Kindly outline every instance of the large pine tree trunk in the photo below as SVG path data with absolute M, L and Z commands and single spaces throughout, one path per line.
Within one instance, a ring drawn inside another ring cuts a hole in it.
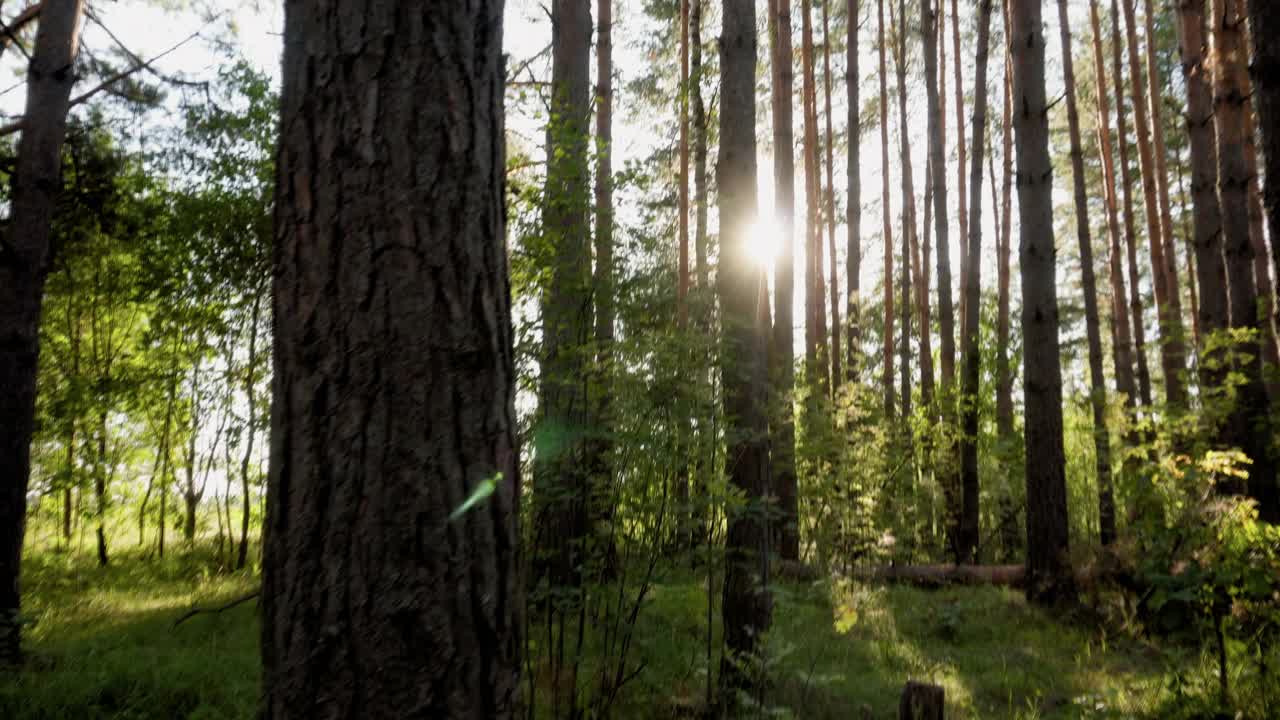
M 1071 152 L 1076 229 L 1081 262 L 1081 284 L 1084 297 L 1090 378 L 1096 477 L 1098 489 L 1100 542 L 1109 545 L 1116 538 L 1115 508 L 1111 477 L 1110 437 L 1106 420 L 1107 407 L 1105 378 L 1103 372 L 1103 352 L 1090 224 L 1083 148 L 1076 94 L 1076 83 L 1067 0 L 1057 0 Z
M 21 661 L 19 609 L 20 603 L 19 579 L 26 514 L 26 500 L 30 469 L 30 444 L 34 430 L 41 305 L 50 256 L 50 233 L 61 176 L 61 153 L 78 49 L 83 0 L 46 0 L 43 4 L 27 78 L 27 96 L 23 130 L 17 146 L 15 170 L 10 177 L 9 220 L 0 237 L 0 666 Z
M 798 504 L 794 449 L 795 437 L 793 392 L 794 388 L 794 244 L 795 204 L 792 106 L 793 84 L 790 1 L 786 0 L 770 0 L 769 19 L 771 50 L 775 207 L 780 229 L 780 250 L 774 266 L 774 302 L 776 318 L 773 327 L 773 347 L 770 355 L 775 396 L 781 398 L 781 414 L 774 429 L 771 458 L 773 483 L 781 514 L 776 534 L 782 559 L 799 560 Z
M 981 193 L 988 103 L 987 72 L 990 42 L 991 0 L 981 0 L 978 8 L 973 127 L 971 150 L 970 188 L 974 190 L 968 220 L 969 236 L 965 245 L 968 269 L 964 276 L 964 301 L 962 373 L 960 454 L 961 462 L 961 511 L 957 544 L 957 557 L 961 564 L 976 561 L 979 549 L 978 409 L 980 376 L 979 331 L 982 226 L 982 211 Z
M 514 367 L 504 232 L 502 0 L 441 4 L 431 8 L 410 1 L 373 6 L 349 0 L 286 4 L 284 72 L 276 210 L 274 395 L 262 597 L 263 717 L 271 719 L 328 717 L 513 718 L 518 711 L 523 593 L 518 577 L 516 521 L 520 483 L 514 400 Z M 488 491 L 492 493 L 451 521 L 451 512 Z M 397 72 L 383 72 L 392 58 Z
M 964 287 L 968 256 L 964 246 L 969 237 L 968 213 L 969 193 L 966 174 L 968 166 L 965 127 L 965 107 L 962 46 L 958 0 L 951 0 L 952 24 L 954 87 L 954 110 L 956 122 L 957 152 L 957 189 L 961 267 L 960 272 L 960 288 Z M 960 306 L 959 313 L 963 324 L 965 298 L 962 292 L 959 301 Z M 954 350 L 951 363 L 954 369 Z
M 862 338 L 860 311 L 860 281 L 862 246 L 861 227 L 861 135 L 860 72 L 859 68 L 860 0 L 847 0 L 847 21 L 846 72 L 848 147 L 847 180 L 847 227 L 848 231 L 846 263 L 847 305 L 846 315 L 849 326 L 845 367 L 850 382 L 857 380 L 859 346 Z
M 1167 404 L 1180 407 L 1185 401 L 1185 390 L 1182 376 L 1185 368 L 1180 312 L 1176 294 L 1169 285 L 1170 277 L 1166 257 L 1160 206 L 1158 202 L 1158 169 L 1152 146 L 1151 119 L 1148 114 L 1148 95 L 1135 28 L 1134 0 L 1121 0 L 1125 19 L 1132 101 L 1143 191 L 1152 273 L 1152 284 L 1156 300 L 1158 324 L 1160 331 L 1160 350 Z
M 1260 331 L 1256 290 L 1253 280 L 1253 247 L 1249 232 L 1248 205 L 1248 164 L 1245 158 L 1245 114 L 1248 101 L 1245 86 L 1248 57 L 1241 35 L 1243 20 L 1241 0 L 1214 0 L 1212 17 L 1214 112 L 1218 158 L 1218 195 L 1222 218 L 1223 251 L 1226 268 L 1230 325 L 1233 329 Z M 1277 486 L 1274 460 L 1271 453 L 1271 425 L 1263 381 L 1259 337 L 1255 336 L 1241 348 L 1248 356 L 1236 364 L 1247 380 L 1237 393 L 1236 404 L 1227 423 L 1230 442 L 1243 450 L 1253 462 L 1249 469 L 1248 494 L 1259 502 L 1260 517 L 1270 522 L 1280 522 L 1280 490 Z
M 554 0 L 552 7 L 552 45 L 551 120 L 547 130 L 548 169 L 543 204 L 543 229 L 549 248 L 550 280 L 542 301 L 543 352 L 534 463 L 535 541 L 531 588 L 548 581 L 552 588 L 578 587 L 584 567 L 584 542 L 590 527 L 588 510 L 590 478 L 584 455 L 588 420 L 588 402 L 583 381 L 589 370 L 591 323 L 591 278 L 589 216 L 591 202 L 588 151 L 591 112 L 589 76 L 591 29 L 590 0 Z
M 1117 197 L 1117 182 L 1113 158 L 1109 94 L 1102 41 L 1102 32 L 1096 0 L 1090 0 L 1090 20 L 1093 36 L 1092 41 L 1095 83 L 1097 95 L 1097 132 L 1103 172 L 1104 205 L 1106 209 L 1109 246 L 1109 276 L 1111 291 L 1111 311 L 1114 336 L 1112 345 L 1116 390 L 1125 397 L 1125 405 L 1131 409 L 1137 401 L 1136 381 L 1134 377 L 1132 332 L 1129 312 L 1126 308 L 1127 294 L 1123 263 L 1124 255 Z
M 1270 259 L 1276 283 L 1280 286 L 1280 5 L 1270 0 L 1248 0 L 1254 89 L 1253 94 L 1261 136 L 1264 165 L 1263 172 L 1266 178 L 1263 196 L 1270 241 Z M 1273 309 L 1277 315 L 1276 322 L 1280 325 L 1280 300 Z
M 882 382 L 885 416 L 892 419 L 895 415 L 896 407 L 894 380 L 894 306 L 893 283 L 893 239 L 889 171 L 889 150 L 886 45 L 889 41 L 889 35 L 884 16 L 884 0 L 878 0 L 878 66 L 882 181 L 881 196 L 881 207 L 884 265 L 883 278 L 884 298 L 883 367 Z
M 763 275 L 751 266 L 746 249 L 749 238 L 749 224 L 757 212 L 755 102 L 756 33 L 754 0 L 724 0 L 721 44 L 720 139 L 717 173 L 722 244 L 718 282 L 723 324 L 722 368 L 725 412 L 729 425 L 726 429 L 726 461 L 732 485 L 744 494 L 749 506 L 730 511 L 726 542 L 726 562 L 722 612 L 726 657 L 721 667 L 721 687 L 728 691 L 746 684 L 739 660 L 758 654 L 760 635 L 769 628 L 771 616 L 768 567 L 769 535 L 767 518 L 762 506 L 769 492 L 765 412 L 761 402 L 766 381 L 765 344 L 756 316 Z
M 1028 600 L 1048 604 L 1074 601 L 1075 591 L 1070 564 L 1062 405 L 1062 377 L 1059 350 L 1059 317 L 1056 286 L 1052 194 L 1052 166 L 1049 154 L 1049 133 L 1045 83 L 1045 45 L 1040 0 L 1009 0 L 1015 107 L 1020 109 L 1015 115 L 1020 221 L 1020 267 L 1023 293 L 1022 324 L 1024 354 L 1025 440 L 1026 444 Z
M 1112 0 L 1112 77 L 1115 92 L 1117 120 L 1117 138 L 1123 205 L 1122 215 L 1125 232 L 1125 247 L 1129 280 L 1129 310 L 1133 323 L 1133 344 L 1139 395 L 1143 405 L 1149 409 L 1153 402 L 1149 365 L 1147 358 L 1145 337 L 1146 333 L 1140 286 L 1140 275 L 1137 260 L 1137 244 L 1134 206 L 1132 194 L 1132 168 L 1129 158 L 1129 147 L 1122 58 L 1124 45 L 1120 28 L 1120 13 L 1117 0 Z
M 1272 368 L 1280 368 L 1280 355 L 1278 351 L 1274 320 L 1275 291 L 1270 274 L 1270 266 L 1265 227 L 1265 218 L 1258 164 L 1257 131 L 1254 110 L 1251 103 L 1246 103 L 1244 110 L 1244 150 L 1248 183 L 1248 200 L 1250 236 L 1253 253 L 1253 271 L 1256 289 L 1261 305 L 1260 325 L 1262 334 L 1260 345 L 1266 365 Z M 1280 391 L 1275 382 L 1267 382 L 1268 394 L 1273 401 L 1280 400 Z M 1246 97 L 1251 97 L 1254 91 L 1247 76 L 1244 81 Z

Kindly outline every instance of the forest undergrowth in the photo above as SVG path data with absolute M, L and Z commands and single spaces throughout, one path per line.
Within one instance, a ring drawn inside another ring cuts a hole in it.
M 1114 620 L 1098 622 L 1098 611 L 1083 608 L 1076 616 L 1051 613 L 1027 604 L 1019 590 L 988 587 L 955 587 L 933 590 L 840 580 L 788 581 L 774 583 L 775 623 L 767 639 L 765 691 L 759 717 L 832 718 L 892 718 L 902 684 L 909 679 L 926 680 L 946 687 L 949 718 L 1039 718 L 1206 717 L 1218 682 L 1213 658 L 1190 645 L 1140 639 Z M 121 549 L 109 567 L 99 568 L 91 550 L 44 548 L 26 555 L 27 615 L 31 662 L 20 672 L 0 679 L 0 717 L 18 720 L 91 718 L 253 718 L 260 703 L 257 602 L 196 615 L 174 626 L 193 607 L 216 609 L 255 590 L 260 582 L 256 570 L 227 571 L 214 543 L 208 539 L 193 550 L 178 548 L 162 560 Z M 645 669 L 623 688 L 611 714 L 621 718 L 698 717 L 705 707 L 707 672 L 707 577 L 681 563 L 660 563 L 635 629 L 634 661 Z M 712 625 L 713 660 L 720 654 L 718 591 Z M 583 683 L 598 660 L 588 642 L 583 651 Z M 536 667 L 525 682 L 547 682 L 547 674 Z

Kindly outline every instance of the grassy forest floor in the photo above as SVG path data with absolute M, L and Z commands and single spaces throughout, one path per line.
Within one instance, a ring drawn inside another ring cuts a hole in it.
M 1082 622 L 1065 621 L 1028 606 L 1016 591 L 992 588 L 922 589 L 823 582 L 779 584 L 776 589 L 775 625 L 769 641 L 767 716 L 808 718 L 894 718 L 899 691 L 907 679 L 929 680 L 947 688 L 948 718 L 1192 717 L 1188 696 L 1211 696 L 1216 687 L 1212 664 L 1197 650 L 1158 646 L 1122 636 L 1110 637 Z M 220 613 L 197 615 L 176 628 L 173 622 L 193 606 L 216 606 L 253 591 L 259 584 L 255 574 L 216 572 L 212 547 L 161 560 L 120 551 L 109 568 L 98 569 L 92 555 L 48 551 L 29 554 L 24 579 L 29 666 L 19 673 L 0 676 L 0 717 L 20 720 L 39 718 L 253 718 L 259 694 L 258 627 L 255 603 L 249 602 Z M 625 686 L 612 715 L 648 719 L 687 715 L 702 705 L 707 675 L 706 578 L 671 569 L 659 572 L 639 616 L 630 663 L 644 662 L 646 668 Z

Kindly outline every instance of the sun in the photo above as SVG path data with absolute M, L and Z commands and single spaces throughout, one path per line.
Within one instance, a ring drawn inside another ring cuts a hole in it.
M 780 244 L 779 240 L 780 230 L 776 219 L 770 214 L 763 214 L 749 225 L 748 229 L 746 249 L 753 264 L 772 270 L 779 251 Z

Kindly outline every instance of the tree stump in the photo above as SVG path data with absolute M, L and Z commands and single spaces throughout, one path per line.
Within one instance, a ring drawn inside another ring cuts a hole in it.
M 901 697 L 898 716 L 898 720 L 943 720 L 944 714 L 945 690 L 940 686 L 909 681 L 904 688 Z

